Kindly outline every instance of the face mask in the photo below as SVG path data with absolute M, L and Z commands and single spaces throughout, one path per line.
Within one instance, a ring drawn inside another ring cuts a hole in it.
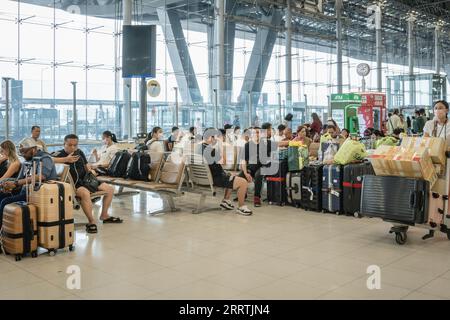
M 447 113 L 445 109 L 436 109 L 438 110 L 434 110 L 434 114 L 437 118 L 441 118 L 445 117 Z

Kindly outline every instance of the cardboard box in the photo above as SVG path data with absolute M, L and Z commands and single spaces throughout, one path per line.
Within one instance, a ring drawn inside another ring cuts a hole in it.
M 432 188 L 438 177 L 427 149 L 424 147 L 416 149 L 408 149 L 400 147 L 386 146 L 380 146 L 370 158 L 374 170 L 376 175 L 387 176 L 396 176 L 423 179 L 429 181 Z
M 405 137 L 402 141 L 401 147 L 409 149 L 416 149 L 422 147 L 426 148 L 430 154 L 432 161 L 436 164 L 440 164 L 445 166 L 446 162 L 446 157 L 445 153 L 447 148 L 446 143 L 444 138 L 426 137 Z

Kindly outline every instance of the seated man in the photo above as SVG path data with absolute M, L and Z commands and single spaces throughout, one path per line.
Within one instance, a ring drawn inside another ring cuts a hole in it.
M 53 154 L 55 163 L 62 163 L 70 165 L 70 174 L 75 184 L 76 192 L 76 196 L 80 198 L 81 206 L 88 220 L 88 224 L 86 226 L 86 231 L 89 233 L 97 233 L 97 226 L 93 214 L 93 206 L 90 196 L 90 192 L 83 184 L 84 177 L 91 169 L 83 152 L 78 149 L 78 137 L 73 134 L 69 134 L 64 139 L 64 149 L 58 151 Z M 102 209 L 100 219 L 105 223 L 120 223 L 124 222 L 120 218 L 109 216 L 108 211 L 112 201 L 114 190 L 111 186 L 105 183 L 101 183 L 98 188 L 98 190 L 108 192 L 103 198 Z
M 36 142 L 38 149 L 48 153 L 48 151 L 47 147 L 45 143 L 40 137 L 41 130 L 39 126 L 32 126 L 31 131 L 31 138 Z
M 41 181 L 52 180 L 57 180 L 58 177 L 54 163 L 50 155 L 42 150 L 39 150 L 36 141 L 32 138 L 26 138 L 20 142 L 19 148 L 19 152 L 27 162 L 31 162 L 36 158 L 40 158 L 36 166 L 37 173 L 41 172 L 40 167 L 42 164 L 42 172 Z M 12 203 L 22 201 L 27 201 L 26 194 L 26 189 L 24 186 L 32 182 L 32 176 L 27 176 L 31 166 L 22 165 L 22 167 L 17 180 L 13 181 L 7 181 L 3 182 L 3 189 L 8 190 L 17 190 L 21 188 L 20 192 L 17 194 L 10 192 L 0 193 L 0 225 L 2 224 L 3 210 L 6 205 Z M 36 182 L 40 178 L 34 173 Z
M 247 191 L 248 183 L 244 178 L 230 175 L 225 172 L 221 165 L 222 161 L 221 149 L 218 145 L 218 141 L 217 136 L 220 135 L 219 131 L 213 128 L 205 129 L 203 140 L 201 147 L 201 153 L 208 164 L 213 178 L 213 186 L 225 188 L 225 194 L 220 206 L 227 210 L 233 210 L 234 206 L 230 200 L 232 190 L 237 190 L 239 207 L 236 209 L 236 213 L 247 216 L 252 214 L 252 211 L 244 204 L 245 200 L 245 196 Z
M 290 141 L 282 141 L 276 142 L 272 140 L 272 127 L 270 123 L 264 123 L 262 126 L 262 133 L 260 128 L 256 127 L 252 129 L 251 140 L 245 145 L 243 154 L 241 156 L 241 170 L 240 177 L 246 178 L 250 182 L 254 179 L 255 186 L 254 201 L 254 207 L 261 207 L 261 192 L 263 184 L 263 177 L 270 169 L 265 172 L 261 169 L 271 167 L 271 153 L 279 147 L 287 147 L 289 142 Z M 273 172 L 274 175 L 277 172 Z

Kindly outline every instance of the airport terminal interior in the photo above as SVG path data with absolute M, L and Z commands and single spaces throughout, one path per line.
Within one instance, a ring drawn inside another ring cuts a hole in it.
M 85 300 L 103 299 L 184 300 L 385 300 L 450 300 L 450 155 L 447 94 L 450 44 L 450 1 L 431 0 L 0 0 L 0 217 L 0 300 L 12 299 Z

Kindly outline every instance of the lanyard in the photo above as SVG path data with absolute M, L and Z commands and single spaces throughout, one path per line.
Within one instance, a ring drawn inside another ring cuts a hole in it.
M 446 129 L 447 121 L 448 121 L 447 119 L 445 123 L 442 127 L 438 135 L 436 135 L 437 131 L 437 122 L 435 122 L 435 127 L 434 134 L 435 132 L 435 137 L 440 137 L 443 130 L 444 130 L 444 140 L 446 140 Z

